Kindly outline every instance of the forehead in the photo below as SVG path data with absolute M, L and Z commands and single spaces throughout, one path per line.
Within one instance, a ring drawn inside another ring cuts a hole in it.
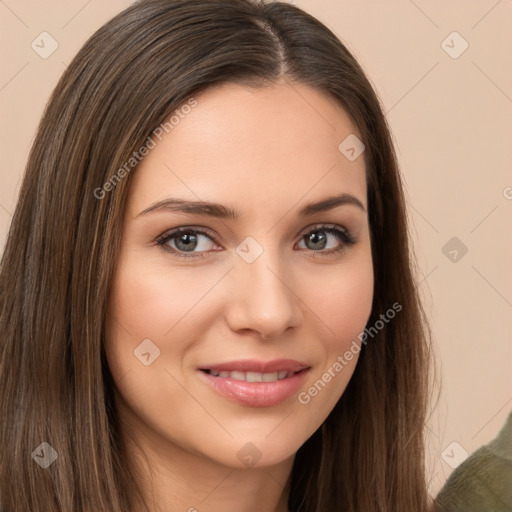
M 152 136 L 156 144 L 143 159 L 134 172 L 130 193 L 130 205 L 141 210 L 150 201 L 157 201 L 170 195 L 193 200 L 216 201 L 222 198 L 223 202 L 234 205 L 239 209 L 259 211 L 271 202 L 294 203 L 306 195 L 308 200 L 344 192 L 356 195 L 366 207 L 366 181 L 363 155 L 351 162 L 339 149 L 340 143 L 350 135 L 361 136 L 346 112 L 334 99 L 306 85 L 284 82 L 279 85 L 255 88 L 230 83 L 213 86 L 194 96 L 196 102 L 193 107 L 185 109 L 178 108 L 169 133 L 163 133 L 160 140 Z

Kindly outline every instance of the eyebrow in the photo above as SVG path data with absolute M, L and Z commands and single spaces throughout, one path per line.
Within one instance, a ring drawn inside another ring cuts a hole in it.
M 167 198 L 153 204 L 138 214 L 137 216 L 145 215 L 151 212 L 164 210 L 165 211 L 205 215 L 223 219 L 237 220 L 241 216 L 234 210 L 221 204 L 202 201 L 192 201 L 174 198 Z M 343 205 L 353 205 L 366 212 L 365 208 L 360 200 L 351 194 L 343 193 L 343 194 L 326 198 L 316 202 L 305 205 L 299 210 L 298 215 L 301 217 L 308 217 L 320 212 L 324 212 Z

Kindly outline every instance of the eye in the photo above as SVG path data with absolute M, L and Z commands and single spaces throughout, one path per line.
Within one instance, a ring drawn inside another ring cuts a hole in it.
M 208 253 L 208 241 L 213 244 L 214 235 L 211 232 L 200 229 L 192 228 L 177 228 L 169 232 L 162 234 L 156 241 L 157 245 L 163 250 L 183 259 L 201 258 L 205 257 L 204 253 Z M 314 257 L 331 255 L 348 249 L 348 247 L 356 243 L 355 238 L 344 228 L 333 225 L 319 225 L 310 230 L 302 236 L 299 244 L 303 242 L 308 245 L 307 249 L 312 253 Z M 329 237 L 338 238 L 340 243 L 333 248 L 326 248 Z M 220 249 L 212 249 L 216 251 Z
M 341 228 L 335 225 L 321 225 L 315 227 L 302 236 L 301 242 L 303 242 L 308 245 L 314 257 L 334 254 L 348 249 L 348 247 L 355 244 L 355 238 L 345 228 Z M 329 236 L 338 238 L 342 243 L 325 251 Z
M 201 239 L 212 240 L 213 235 L 205 231 L 191 228 L 178 228 L 170 232 L 165 233 L 157 239 L 157 245 L 161 247 L 164 251 L 170 252 L 181 258 L 200 258 L 204 257 L 202 252 L 206 252 L 207 248 L 204 243 L 201 243 Z M 203 249 L 199 254 L 193 252 L 196 248 Z

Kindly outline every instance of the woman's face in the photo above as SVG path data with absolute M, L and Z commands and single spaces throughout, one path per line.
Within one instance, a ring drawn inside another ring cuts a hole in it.
M 116 386 L 116 400 L 121 421 L 155 457 L 189 453 L 230 467 L 269 466 L 291 458 L 327 417 L 347 386 L 358 360 L 359 335 L 370 316 L 373 292 L 373 275 L 363 154 L 356 158 L 360 136 L 344 111 L 330 98 L 304 85 L 283 83 L 279 86 L 253 89 L 230 83 L 210 88 L 195 97 L 194 107 L 180 109 L 168 133 L 161 129 L 133 175 L 124 222 L 122 242 L 109 302 L 106 346 L 108 361 Z M 346 194 L 333 208 L 317 209 L 305 206 Z M 223 206 L 203 207 L 199 213 L 185 204 L 189 201 L 215 203 Z M 184 232 L 168 236 L 179 227 Z

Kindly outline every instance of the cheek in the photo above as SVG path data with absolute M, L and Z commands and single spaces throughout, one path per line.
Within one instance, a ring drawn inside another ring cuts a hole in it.
M 162 273 L 154 271 L 148 271 L 148 265 L 137 259 L 137 252 L 125 254 L 120 259 L 110 292 L 106 334 L 106 352 L 111 372 L 119 383 L 129 372 L 131 381 L 135 376 L 145 368 L 136 357 L 138 348 L 144 340 L 150 339 L 160 351 L 163 347 L 161 343 L 162 335 L 170 329 L 175 321 L 174 317 L 178 315 L 179 309 L 174 293 L 162 281 Z M 155 372 L 146 372 L 145 380 Z M 161 357 L 155 360 L 156 364 L 161 362 Z M 146 369 L 155 368 L 154 363 Z
M 314 432 L 327 417 L 343 394 L 353 374 L 359 357 L 361 343 L 358 337 L 364 330 L 371 313 L 374 283 L 371 258 L 360 258 L 356 264 L 346 265 L 338 272 L 330 276 L 327 293 L 309 293 L 308 298 L 314 306 L 315 313 L 325 328 L 322 335 L 318 339 L 321 343 L 318 365 L 297 397 L 308 432 Z
M 304 292 L 308 298 L 307 300 L 319 321 L 325 328 L 324 345 L 328 352 L 344 350 L 363 331 L 370 316 L 372 307 L 374 284 L 372 261 L 368 253 L 362 253 L 354 256 L 353 261 L 339 267 L 339 271 L 331 272 L 323 278 L 317 278 L 315 286 L 308 285 L 309 291 Z
M 162 339 L 178 324 L 197 303 L 207 289 L 206 283 L 202 283 L 198 273 L 194 273 L 186 269 L 181 272 L 170 272 L 168 268 L 163 268 L 161 264 L 149 265 L 143 261 L 138 262 L 136 258 L 132 258 L 121 265 L 114 281 L 111 296 L 111 313 L 133 337 Z
M 222 269 L 214 275 L 194 272 L 186 268 L 169 270 L 169 267 L 142 257 L 137 251 L 127 251 L 121 256 L 112 285 L 109 301 L 105 346 L 111 372 L 119 380 L 129 373 L 131 381 L 140 374 L 141 382 L 156 385 L 154 381 L 156 372 L 145 370 L 159 368 L 177 368 L 186 362 L 187 350 L 202 327 L 201 299 L 222 275 Z M 159 356 L 147 368 L 137 358 L 139 354 L 147 353 L 146 346 Z M 151 340 L 155 347 L 143 340 Z
M 339 334 L 339 339 L 345 341 L 355 339 L 360 332 L 363 331 L 371 312 L 373 296 L 373 272 L 359 270 L 354 272 L 341 283 L 340 283 L 338 291 L 334 291 L 332 298 L 334 304 L 336 305 L 331 312 L 333 325 L 332 329 Z
M 186 336 L 181 333 L 169 343 L 173 333 L 166 335 L 177 323 L 176 332 L 187 323 L 179 323 L 190 309 L 197 290 L 180 282 L 180 276 L 175 273 L 171 276 L 157 265 L 144 265 L 135 258 L 125 257 L 120 262 L 112 285 L 107 320 L 105 347 L 108 364 L 121 400 L 118 404 L 123 421 L 135 424 L 137 428 L 147 428 L 162 435 L 173 433 L 178 440 L 187 438 L 187 431 L 176 420 L 176 410 L 187 408 L 188 429 L 197 415 L 199 421 L 200 411 L 196 410 L 187 393 L 179 383 L 182 380 L 173 364 L 182 360 L 186 344 Z M 190 300 L 183 296 L 181 289 L 190 296 Z M 144 359 L 145 353 L 149 353 L 148 359 Z

